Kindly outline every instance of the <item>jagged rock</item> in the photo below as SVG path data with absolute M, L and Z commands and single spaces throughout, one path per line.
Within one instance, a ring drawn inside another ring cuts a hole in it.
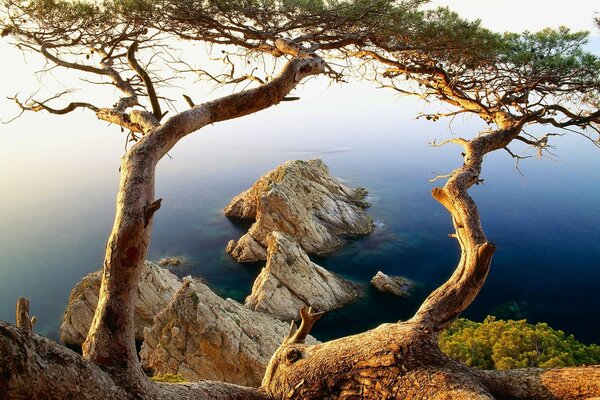
M 153 263 L 146 261 L 137 290 L 138 296 L 135 311 L 135 336 L 137 340 L 143 340 L 143 328 L 151 326 L 155 315 L 167 305 L 177 290 L 181 287 L 181 283 L 175 275 Z M 94 315 L 98 300 L 102 271 L 96 271 L 87 275 L 72 289 L 61 327 L 61 339 L 65 344 L 80 346 L 85 340 Z
M 373 229 L 373 221 L 363 210 L 370 205 L 364 200 L 367 191 L 363 188 L 351 189 L 329 175 L 328 169 L 321 159 L 305 161 L 288 161 L 263 176 L 249 189 L 232 199 L 231 203 L 225 208 L 225 214 L 230 217 L 247 218 L 256 220 L 247 233 L 236 242 L 230 242 L 226 249 L 239 263 L 266 259 L 266 238 L 269 233 L 276 231 L 287 234 L 309 254 L 324 254 L 332 252 L 342 244 L 341 236 L 353 236 L 367 234 Z
M 409 295 L 409 292 L 413 285 L 411 281 L 405 278 L 398 276 L 389 276 L 380 271 L 378 271 L 371 281 L 371 285 L 381 292 L 389 292 L 399 296 L 405 297 Z
M 277 232 L 273 232 L 267 236 L 267 263 L 254 283 L 251 294 L 247 297 L 245 302 L 246 306 L 256 311 L 264 312 L 279 319 L 288 321 L 298 318 L 298 310 L 304 306 L 310 306 L 319 311 L 327 311 L 338 308 L 354 300 L 358 297 L 357 287 L 350 282 L 338 277 L 320 266 L 312 262 L 302 248 L 283 234 Z
M 289 330 L 289 325 L 262 313 L 252 311 L 232 299 L 224 299 L 218 296 L 197 279 L 185 278 L 182 288 L 177 292 L 172 301 L 156 318 L 153 326 L 144 331 L 145 340 L 141 350 L 142 365 L 156 374 L 178 374 L 188 381 L 196 381 L 205 379 L 229 382 L 249 386 L 259 386 L 270 358 L 278 347 Z M 308 337 L 307 343 L 317 343 L 314 338 Z

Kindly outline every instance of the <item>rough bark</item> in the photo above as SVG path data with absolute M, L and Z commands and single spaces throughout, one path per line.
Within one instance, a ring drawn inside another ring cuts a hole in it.
M 313 346 L 307 346 L 301 343 L 284 344 L 271 361 L 262 385 L 274 398 L 313 399 L 329 398 L 342 399 L 432 399 L 441 394 L 450 398 L 492 398 L 479 383 L 467 374 L 467 370 L 440 352 L 435 344 L 435 339 L 412 323 L 385 324 L 371 331 Z
M 441 353 L 434 336 L 419 327 L 418 322 L 411 321 L 403 323 L 386 324 L 364 333 L 312 346 L 297 343 L 285 344 L 280 348 L 271 361 L 262 385 L 274 398 L 297 399 L 528 399 L 587 399 L 600 396 L 600 366 L 550 370 L 526 369 L 506 371 L 485 371 L 467 367 Z
M 35 317 L 31 318 L 29 311 L 29 300 L 22 297 L 18 299 L 16 306 L 16 326 L 22 329 L 29 331 L 33 331 L 33 326 L 35 322 Z
M 36 399 L 136 399 L 232 399 L 263 400 L 275 398 L 318 399 L 328 398 L 345 399 L 541 399 L 590 399 L 600 396 L 600 367 L 596 366 L 550 370 L 524 369 L 505 371 L 483 371 L 469 368 L 460 364 L 441 353 L 430 335 L 416 328 L 415 323 L 386 324 L 368 332 L 315 346 L 293 343 L 271 360 L 271 371 L 266 375 L 263 385 L 274 388 L 270 396 L 257 389 L 210 381 L 180 384 L 148 384 L 153 389 L 143 395 L 127 390 L 107 373 L 75 353 L 48 339 L 0 321 L 0 398 L 9 400 Z M 318 362 L 320 369 L 307 368 L 307 362 L 314 366 Z
M 474 375 L 478 376 L 486 385 L 491 393 L 498 399 L 520 399 L 524 398 L 557 400 L 562 399 L 586 399 L 590 400 L 600 398 L 600 366 L 555 369 L 547 370 L 533 368 L 529 369 L 519 369 L 503 371 L 473 371 Z
M 211 400 L 215 399 L 266 400 L 264 392 L 254 388 L 249 388 L 218 382 L 207 381 L 198 383 L 172 384 L 159 384 L 148 381 L 146 391 L 142 393 L 127 388 L 96 365 L 87 361 L 80 355 L 46 338 L 15 327 L 0 320 L 0 398 L 8 400 L 62 400 L 66 399 L 91 400 L 103 399 L 112 400 L 151 399 L 180 399 Z

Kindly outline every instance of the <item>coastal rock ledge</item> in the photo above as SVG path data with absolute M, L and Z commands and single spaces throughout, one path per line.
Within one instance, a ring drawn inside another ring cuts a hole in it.
M 179 279 L 169 271 L 146 260 L 137 289 L 138 300 L 135 307 L 135 334 L 136 340 L 143 340 L 143 329 L 152 325 L 155 315 L 163 309 L 171 300 L 173 296 L 181 286 Z M 68 304 L 63 317 L 63 322 L 60 328 L 62 341 L 66 344 L 76 346 L 81 346 L 87 335 L 97 306 L 102 274 L 101 270 L 87 275 L 75 285 L 71 292 Z
M 252 187 L 234 198 L 225 209 L 226 216 L 255 220 L 249 231 L 237 241 L 230 241 L 226 250 L 239 262 L 248 262 L 267 259 L 267 235 L 275 231 L 286 234 L 308 254 L 324 254 L 331 253 L 343 244 L 342 236 L 354 236 L 367 234 L 373 230 L 373 221 L 363 210 L 370 205 L 365 199 L 367 193 L 364 188 L 352 189 L 344 185 L 330 175 L 327 167 L 322 160 L 317 159 L 306 161 L 288 161 L 262 176 Z
M 389 292 L 393 294 L 398 296 L 405 297 L 409 295 L 409 293 L 413 286 L 413 283 L 409 280 L 403 277 L 397 276 L 389 276 L 385 274 L 381 271 L 378 271 L 371 281 L 371 285 L 381 292 Z
M 277 320 L 265 314 L 252 311 L 234 300 L 221 298 L 199 280 L 184 278 L 182 289 L 177 292 L 172 301 L 156 318 L 153 326 L 144 331 L 145 340 L 140 353 L 143 367 L 161 375 L 168 374 L 177 374 L 189 381 L 214 380 L 249 386 L 259 386 L 270 358 L 282 342 L 289 330 L 289 324 Z M 305 343 L 312 345 L 318 342 L 310 335 Z
M 245 302 L 246 306 L 256 311 L 264 312 L 281 320 L 288 321 L 299 318 L 298 311 L 305 306 L 310 306 L 319 311 L 327 311 L 338 308 L 354 300 L 359 296 L 356 286 L 350 282 L 338 277 L 310 260 L 308 256 L 298 245 L 283 234 L 278 232 L 273 232 L 267 236 L 267 263 L 254 283 L 251 294 L 247 297 Z

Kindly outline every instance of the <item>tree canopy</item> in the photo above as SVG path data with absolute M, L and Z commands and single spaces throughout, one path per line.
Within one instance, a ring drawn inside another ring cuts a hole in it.
M 600 58 L 582 49 L 587 41 L 588 32 L 571 32 L 568 28 L 548 29 L 538 32 L 510 33 L 500 34 L 491 32 L 475 22 L 469 25 L 468 36 L 473 50 L 461 53 L 421 51 L 406 51 L 397 45 L 398 34 L 375 48 L 366 47 L 356 55 L 378 61 L 379 69 L 371 78 L 386 87 L 393 88 L 401 93 L 415 95 L 427 100 L 438 100 L 451 106 L 454 110 L 423 115 L 427 119 L 435 121 L 442 117 L 454 117 L 461 114 L 477 115 L 489 124 L 495 124 L 501 128 L 511 124 L 523 127 L 534 124 L 547 125 L 560 129 L 577 128 L 576 132 L 590 139 L 595 145 L 599 146 L 600 116 L 598 101 L 600 94 Z M 547 149 L 549 135 L 536 137 L 526 134 L 517 134 L 514 138 L 542 150 Z M 444 19 L 461 21 L 457 15 L 444 9 L 432 13 L 444 15 Z M 456 29 L 462 35 L 464 30 Z

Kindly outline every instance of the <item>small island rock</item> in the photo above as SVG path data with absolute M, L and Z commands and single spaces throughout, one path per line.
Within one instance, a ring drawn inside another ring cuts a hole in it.
M 225 216 L 256 220 L 249 231 L 236 242 L 230 242 L 226 249 L 238 262 L 248 262 L 266 259 L 267 235 L 275 230 L 289 236 L 300 245 L 307 254 L 327 254 L 340 247 L 343 242 L 340 236 L 352 236 L 368 234 L 373 228 L 373 221 L 363 210 L 370 205 L 365 200 L 366 192 L 364 188 L 352 189 L 342 184 L 330 175 L 327 167 L 321 159 L 305 161 L 288 161 L 262 176 L 252 187 L 234 198 L 225 209 Z
M 140 353 L 143 367 L 159 375 L 178 374 L 187 381 L 210 380 L 222 381 L 249 386 L 259 386 L 271 356 L 282 342 L 289 330 L 289 324 L 277 320 L 265 314 L 252 311 L 232 299 L 223 299 L 198 280 L 185 277 L 183 287 L 177 292 L 172 301 L 156 318 L 153 326 L 144 331 L 145 340 Z M 313 337 L 309 336 L 306 344 L 318 343 Z
M 153 263 L 146 261 L 137 290 L 138 298 L 135 309 L 135 334 L 136 340 L 143 340 L 143 329 L 152 325 L 154 316 L 167 305 L 177 290 L 181 287 L 181 283 L 175 275 Z M 63 317 L 63 322 L 60 328 L 62 341 L 66 344 L 76 346 L 81 346 L 87 335 L 96 309 L 101 281 L 102 271 L 96 271 L 87 275 L 75 285 L 71 292 L 68 304 Z
M 389 292 L 399 296 L 405 297 L 409 295 L 409 292 L 413 285 L 412 282 L 405 278 L 397 276 L 392 277 L 387 275 L 380 271 L 378 271 L 371 281 L 371 285 L 381 292 Z
M 358 292 L 355 285 L 335 275 L 311 261 L 301 247 L 284 234 L 277 232 L 273 232 L 267 236 L 267 263 L 254 283 L 251 294 L 247 297 L 245 302 L 246 306 L 254 310 L 266 313 L 279 319 L 288 321 L 298 318 L 298 310 L 304 306 L 310 306 L 319 311 L 327 311 L 338 308 L 358 298 Z
M 183 261 L 183 257 L 164 257 L 166 258 L 161 258 L 158 262 L 159 266 L 164 267 L 172 267 L 176 266 L 181 265 Z

